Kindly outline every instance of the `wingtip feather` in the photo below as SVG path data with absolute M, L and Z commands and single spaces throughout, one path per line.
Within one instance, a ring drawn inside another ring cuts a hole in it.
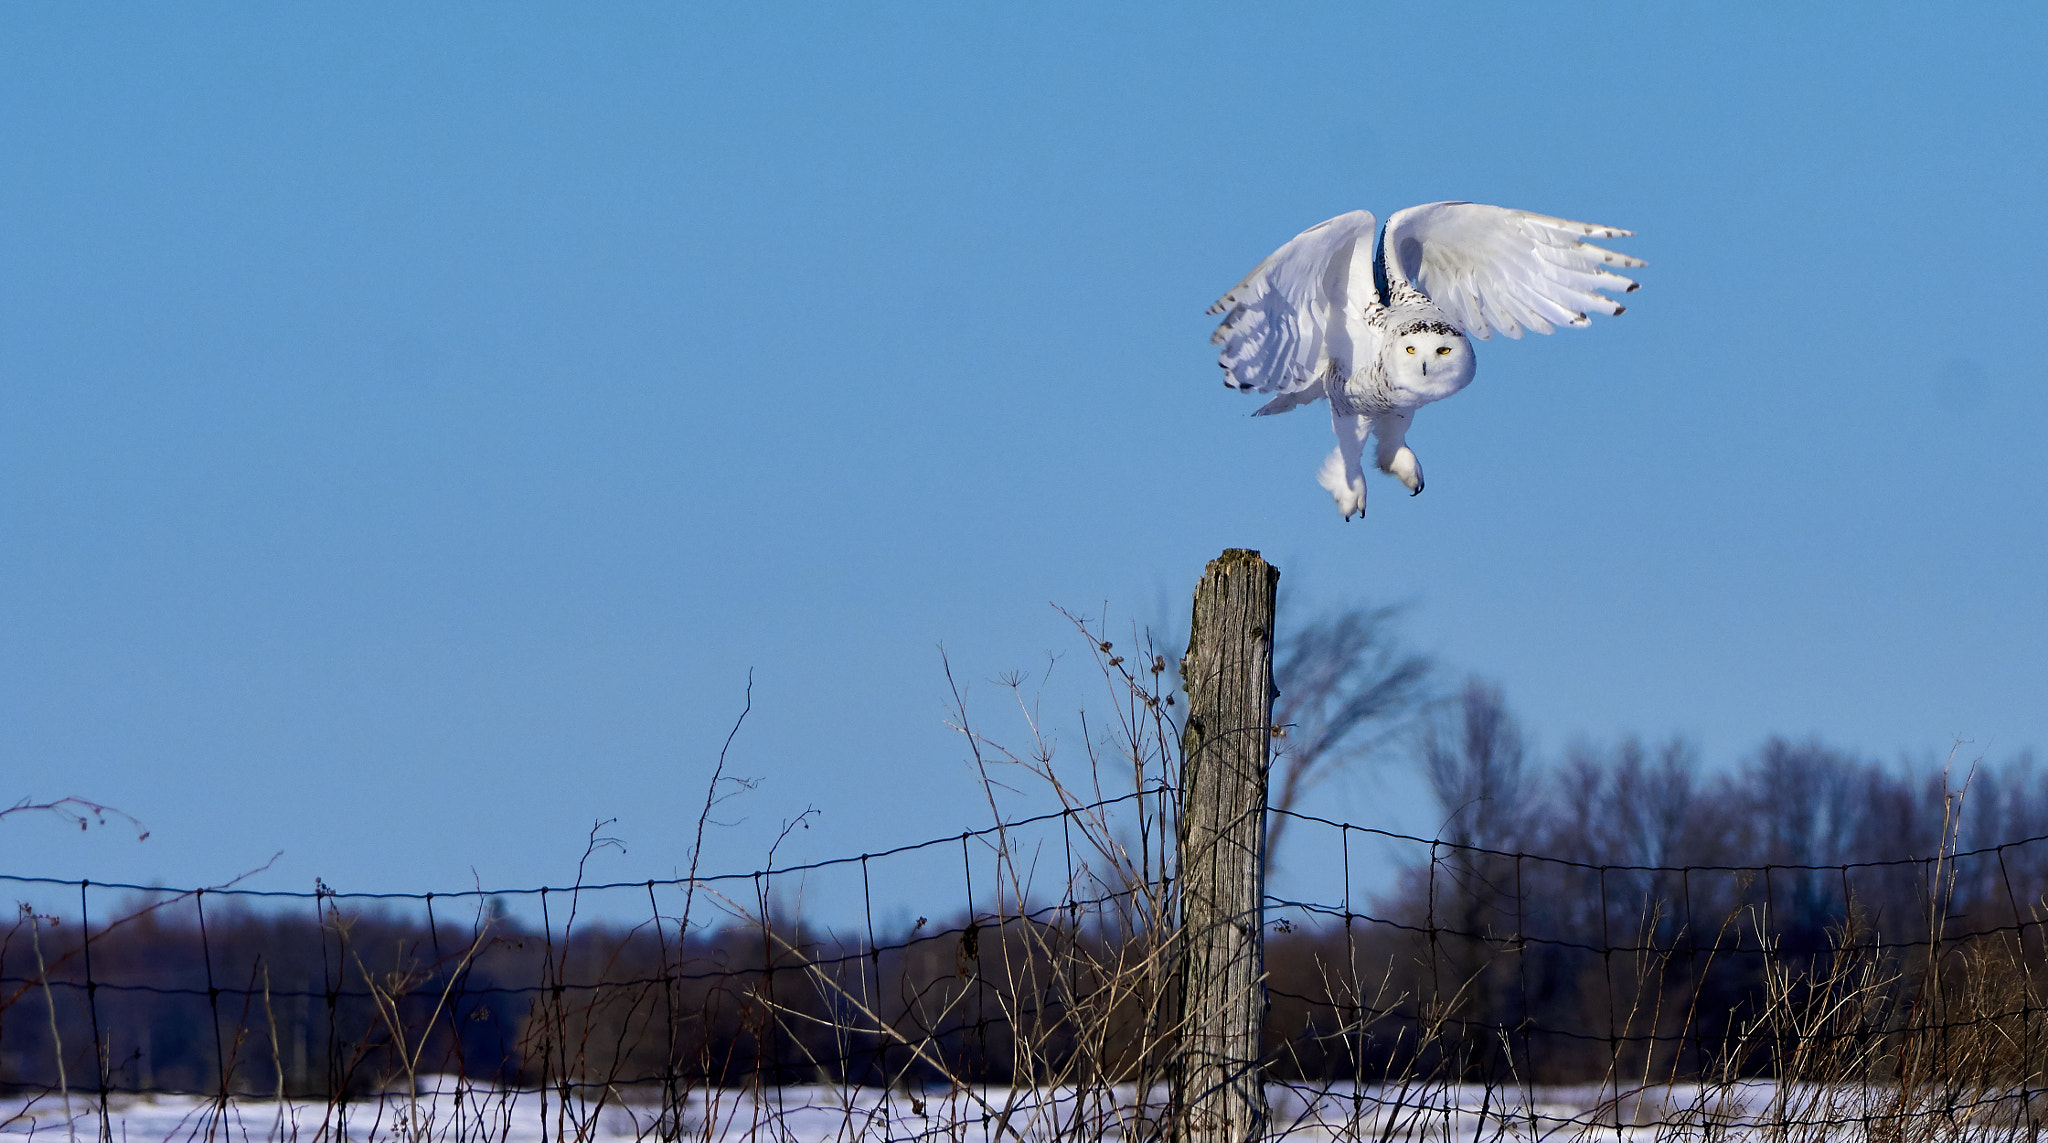
M 1584 237 L 1618 238 L 1635 236 L 1635 232 L 1627 229 L 1577 221 L 1525 211 L 1521 211 L 1524 217 L 1556 230 L 1565 231 Z

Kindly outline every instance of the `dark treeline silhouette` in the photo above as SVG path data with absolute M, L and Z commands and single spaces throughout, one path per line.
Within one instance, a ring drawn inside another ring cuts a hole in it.
M 109 1090 L 309 1096 L 369 1091 L 437 1072 L 508 1084 L 716 1084 L 919 1077 L 915 1061 L 877 1035 L 851 1036 L 834 1026 L 849 1001 L 889 1010 L 909 1030 L 929 1013 L 949 1059 L 999 1078 L 975 1061 L 989 1051 L 990 1002 L 974 995 L 977 965 L 1001 941 L 987 925 L 921 926 L 883 951 L 812 935 L 800 921 L 715 926 L 678 943 L 675 923 L 624 928 L 596 923 L 549 935 L 506 919 L 440 925 L 323 901 L 324 913 L 254 910 L 209 893 L 203 927 L 189 897 L 106 929 L 94 926 L 89 968 L 74 925 L 22 917 L 0 943 L 0 1084 L 53 1091 L 59 1083 L 50 1017 L 53 1004 L 71 1090 L 92 1093 L 102 1082 L 91 1050 L 97 1029 Z M 46 997 L 30 942 L 39 939 L 51 986 Z
M 1387 895 L 1348 914 L 1334 902 L 1273 909 L 1268 932 L 1270 1065 L 1278 1078 L 1375 1080 L 1394 1076 L 1551 1081 L 1813 1075 L 1817 1050 L 1841 1074 L 1866 1081 L 1904 1066 L 1914 1036 L 1940 1031 L 1945 1049 L 1976 1036 L 1987 1083 L 2048 1052 L 2040 976 L 2048 847 L 2048 789 L 2029 761 L 1919 774 L 1810 743 L 1769 740 L 1740 768 L 1703 773 L 1685 742 L 1574 747 L 1557 763 L 1538 764 L 1497 690 L 1473 683 L 1413 737 L 1445 824 Z M 325 895 L 277 908 L 225 893 L 137 899 L 95 920 L 87 948 L 76 925 L 25 911 L 0 939 L 0 1083 L 12 1088 L 334 1096 L 361 1094 L 441 1073 L 541 1089 L 690 1088 L 708 1084 L 1011 1082 L 1058 1074 L 1108 1081 L 1154 1073 L 1167 1052 L 1171 942 L 1158 939 L 1162 885 L 1101 886 L 1111 898 L 1022 909 L 1002 904 L 871 938 L 823 932 L 798 917 L 727 908 L 719 924 L 525 926 L 499 913 L 434 923 Z
M 89 964 L 75 926 L 24 913 L 0 940 L 0 1087 L 95 1094 L 103 1079 L 91 1045 L 101 1043 L 107 1090 L 327 1098 L 409 1087 L 437 1074 L 567 1091 L 833 1082 L 914 1086 L 953 1077 L 999 1083 L 1014 1079 L 1020 1027 L 1040 1057 L 1068 1059 L 1080 1045 L 1118 1069 L 1156 1044 L 1160 1006 L 1143 981 L 1164 977 L 1125 966 L 1140 940 L 1070 923 L 1080 906 L 1099 920 L 1118 903 L 1099 901 L 928 922 L 876 942 L 816 931 L 797 918 L 746 919 L 694 931 L 679 944 L 676 920 L 626 927 L 600 923 L 547 933 L 503 917 L 437 925 L 322 899 L 321 910 L 259 911 L 212 893 L 132 906 L 117 924 L 93 926 Z
M 1852 1042 L 1874 1061 L 1873 1042 L 1952 1021 L 2011 1046 L 2001 1067 L 2048 1052 L 2048 1017 L 2040 977 L 2048 888 L 2048 840 L 2048 801 L 2048 783 L 2027 756 L 2002 764 L 1909 771 L 1812 743 L 1771 738 L 1738 770 L 1702 774 L 1686 741 L 1573 747 L 1558 765 L 1538 766 L 1496 688 L 1473 682 L 1422 732 L 1418 751 L 1445 822 L 1439 844 L 1377 908 L 1377 923 L 1338 919 L 1274 946 L 1273 1047 L 1306 1074 L 1375 1076 L 1418 1066 L 1464 1078 L 1575 1081 L 1615 1075 L 1643 1080 L 1784 1073 L 1793 1048 L 1781 1021 L 1841 999 L 1836 1021 L 1791 1029 L 1793 1037 Z M 1431 1060 L 1414 1059 L 1417 1037 L 1430 1042 Z

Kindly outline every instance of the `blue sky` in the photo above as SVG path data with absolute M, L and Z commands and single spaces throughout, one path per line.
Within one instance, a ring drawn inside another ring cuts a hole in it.
M 135 813 L 153 838 L 0 822 L 0 866 L 14 873 L 213 882 L 285 851 L 262 885 L 420 889 L 565 880 L 592 819 L 620 818 L 605 874 L 659 877 L 682 864 L 703 784 L 754 671 L 754 709 L 732 764 L 762 782 L 710 841 L 710 865 L 752 868 L 783 819 L 822 812 L 783 852 L 810 858 L 879 848 L 987 820 L 946 713 L 940 644 L 1002 734 L 994 676 L 1065 651 L 1047 707 L 1076 751 L 1081 650 L 1049 603 L 1139 623 L 1177 614 L 1204 561 L 1225 546 L 1258 547 L 1281 566 L 1294 608 L 1401 602 L 1413 644 L 1501 682 L 1546 749 L 1631 732 L 1694 735 L 1712 765 L 1734 765 L 1766 734 L 1814 735 L 1876 756 L 1936 757 L 1960 736 L 1998 757 L 2048 743 L 2043 340 L 2045 18 L 2039 7 L 1503 5 L 1279 6 L 349 6 L 13 6 L 0 13 L 0 752 L 6 799 L 81 794 Z M 1329 439 L 1320 413 L 1259 420 L 1218 382 L 1203 308 L 1281 241 L 1331 214 L 1454 197 L 1636 228 L 1622 248 L 1651 262 L 1626 316 L 1548 338 L 1482 343 L 1475 386 L 1417 419 L 1429 491 L 1412 501 L 1379 479 L 1365 523 L 1343 524 L 1312 476 Z M 1384 775 L 1331 795 L 1327 810 L 1424 829 L 1428 815 Z

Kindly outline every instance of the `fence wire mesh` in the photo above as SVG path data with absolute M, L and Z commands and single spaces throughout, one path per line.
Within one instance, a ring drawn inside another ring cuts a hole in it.
M 155 887 L 0 877 L 66 907 L 24 908 L 0 943 L 0 1131 L 117 1137 L 328 1139 L 1156 1138 L 1168 1131 L 1175 1035 L 1174 789 L 1155 781 L 1134 792 L 876 853 L 729 875 L 428 894 Z M 1311 899 L 1268 896 L 1266 1057 L 1275 1136 L 1309 1138 L 2038 1138 L 2048 1103 L 2048 1006 L 2043 1000 L 2048 838 L 1836 866 L 1608 865 L 1420 838 L 1294 813 L 1291 830 L 1324 832 L 1339 860 Z M 913 918 L 891 911 L 889 888 L 912 863 L 954 865 L 960 893 Z

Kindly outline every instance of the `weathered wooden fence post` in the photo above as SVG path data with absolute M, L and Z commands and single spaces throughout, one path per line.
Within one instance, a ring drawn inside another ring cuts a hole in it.
M 1253 551 L 1231 548 L 1209 563 L 1194 596 L 1192 622 L 1181 676 L 1188 694 L 1177 858 L 1182 932 L 1179 984 L 1179 1054 L 1174 1074 L 1174 1134 L 1179 1143 L 1243 1143 L 1265 1134 L 1267 1112 L 1260 1061 L 1260 1034 L 1267 1008 L 1263 949 L 1263 855 L 1272 709 L 1277 692 L 1271 670 L 1278 570 Z

